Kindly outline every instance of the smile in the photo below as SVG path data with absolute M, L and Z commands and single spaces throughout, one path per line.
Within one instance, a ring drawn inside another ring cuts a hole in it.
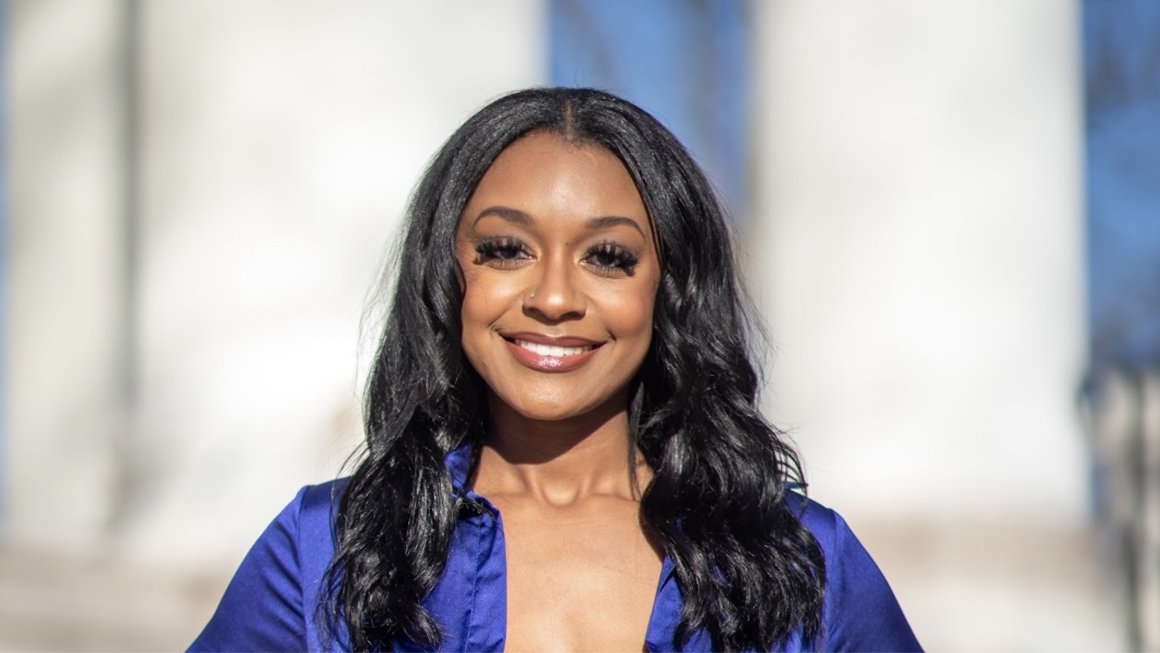
M 541 356 L 560 357 L 574 356 L 582 354 L 593 349 L 593 346 L 570 347 L 556 346 L 537 343 L 519 339 L 514 339 L 515 344 L 520 347 Z
M 535 334 L 504 336 L 504 342 L 515 359 L 524 366 L 536 371 L 553 373 L 568 372 L 579 368 L 587 363 L 604 343 L 578 338 L 549 338 Z

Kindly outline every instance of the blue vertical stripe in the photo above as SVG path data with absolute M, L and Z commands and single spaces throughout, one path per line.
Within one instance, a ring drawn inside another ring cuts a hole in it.
M 1150 0 L 1120 0 L 1113 2 L 1086 0 L 1083 4 L 1087 213 L 1088 307 L 1092 362 L 1096 369 L 1112 366 L 1133 369 L 1160 366 L 1160 3 Z
M 708 172 L 737 219 L 745 215 L 749 117 L 749 35 L 748 4 L 742 0 L 695 1 L 691 0 L 551 0 L 549 10 L 550 74 L 554 85 L 596 87 L 621 95 L 653 114 L 675 133 Z

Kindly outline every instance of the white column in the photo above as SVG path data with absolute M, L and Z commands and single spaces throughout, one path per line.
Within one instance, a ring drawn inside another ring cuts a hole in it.
M 486 101 L 508 90 L 545 82 L 544 11 L 538 2 L 468 3 L 318 2 L 311 0 L 212 0 L 144 3 L 144 125 L 143 400 L 136 517 L 126 538 L 138 557 L 236 560 L 301 485 L 333 478 L 361 436 L 359 396 L 365 366 L 357 369 L 360 319 L 387 241 L 393 237 L 408 195 L 430 157 L 458 124 Z
M 1102 577 L 1086 516 L 1088 468 L 1076 400 L 1085 354 L 1080 36 L 1076 3 L 1047 0 L 880 0 L 873 3 L 789 0 L 757 6 L 756 212 L 747 242 L 758 295 L 768 314 L 775 346 L 767 410 L 801 447 L 814 497 L 842 512 L 881 564 L 922 641 L 933 650 L 1019 650 L 1106 647 L 1119 641 L 1114 599 Z
M 9 194 L 9 290 L 6 402 L 10 418 L 4 444 L 5 528 L 8 541 L 45 549 L 86 547 L 103 541 L 111 514 L 115 479 L 115 443 L 125 432 L 122 391 L 125 359 L 122 344 L 125 293 L 121 273 L 125 255 L 122 239 L 123 188 L 120 53 L 123 24 L 118 1 L 100 0 L 79 3 L 27 1 L 9 2 L 6 40 L 8 121 L 6 162 Z
M 754 258 L 760 295 L 769 313 L 776 350 L 768 404 L 775 419 L 791 431 L 804 452 L 816 496 L 857 513 L 1079 521 L 1083 516 L 1086 472 L 1074 399 L 1084 357 L 1081 130 L 1078 18 L 1073 3 L 886 0 L 872 3 L 796 1 L 759 4 L 757 182 Z

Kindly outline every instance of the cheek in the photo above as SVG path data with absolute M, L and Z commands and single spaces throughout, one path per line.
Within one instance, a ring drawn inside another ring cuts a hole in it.
M 461 309 L 461 344 L 468 359 L 481 374 L 489 356 L 494 354 L 494 348 L 498 343 L 493 337 L 493 328 L 513 306 L 518 306 L 519 287 L 512 275 L 497 274 L 492 271 L 476 267 L 467 270 L 463 276 L 463 285 Z
M 604 313 L 608 328 L 615 335 L 622 339 L 636 338 L 645 340 L 645 345 L 651 337 L 653 321 L 654 303 L 656 293 L 655 286 L 645 285 L 626 292 L 617 293 L 609 297 L 605 305 Z
M 477 284 L 472 283 L 471 278 L 465 278 L 465 285 L 462 293 L 461 316 L 461 346 L 466 357 L 471 366 L 480 374 L 484 374 L 486 370 L 486 347 L 489 328 L 492 318 L 488 313 L 489 302 L 481 294 Z
M 463 300 L 461 311 L 465 322 L 469 319 L 475 321 L 486 320 L 490 322 L 503 313 L 511 304 L 514 298 L 519 297 L 519 285 L 514 275 L 497 274 L 489 270 L 481 270 L 477 268 L 463 275 L 463 286 L 462 290 Z
M 464 280 L 464 288 L 462 294 L 461 314 L 462 342 L 469 355 L 473 354 L 473 349 L 486 335 L 488 326 L 494 319 L 491 308 L 493 304 L 487 295 L 485 287 L 478 283 L 476 278 L 467 275 Z

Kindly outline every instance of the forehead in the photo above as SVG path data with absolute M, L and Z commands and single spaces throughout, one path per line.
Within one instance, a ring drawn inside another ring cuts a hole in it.
M 570 140 L 551 132 L 534 132 L 515 141 L 502 151 L 482 177 L 469 201 L 468 209 L 482 205 L 520 203 L 515 208 L 534 214 L 578 213 L 592 217 L 598 215 L 621 215 L 648 222 L 648 216 L 641 197 L 629 172 L 617 156 L 607 149 L 591 142 Z

